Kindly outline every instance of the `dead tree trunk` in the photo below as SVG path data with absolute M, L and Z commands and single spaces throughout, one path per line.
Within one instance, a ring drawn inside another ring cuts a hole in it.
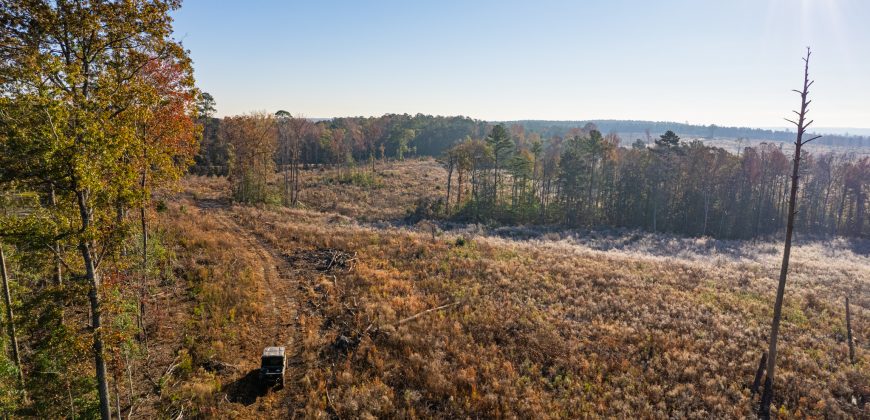
M 2 280 L 6 310 L 7 332 L 9 336 L 12 352 L 14 362 L 18 370 L 18 377 L 22 391 L 24 390 L 24 381 L 23 368 L 20 360 L 19 349 L 14 321 L 14 315 L 12 305 L 11 293 L 9 287 L 9 278 L 6 266 L 5 254 L 0 243 L 0 276 Z
M 846 314 L 847 339 L 849 350 L 849 359 L 851 364 L 855 364 L 855 353 L 853 339 L 852 335 L 851 322 L 850 309 L 849 300 L 848 296 L 845 298 Z
M 769 343 L 767 374 L 759 412 L 759 418 L 768 419 L 770 406 L 773 396 L 773 389 L 775 374 L 778 332 L 780 324 L 783 300 L 787 277 L 796 210 L 801 150 L 804 145 L 820 137 L 818 136 L 805 140 L 803 137 L 807 128 L 813 121 L 807 121 L 808 105 L 812 102 L 808 98 L 809 89 L 813 82 L 809 80 L 808 65 L 811 52 L 808 47 L 806 56 L 803 60 L 805 64 L 804 69 L 804 82 L 802 91 L 795 90 L 801 97 L 801 104 L 800 111 L 793 111 L 798 117 L 798 121 L 786 120 L 796 125 L 797 131 L 794 154 L 788 215 L 782 263 L 775 303 Z

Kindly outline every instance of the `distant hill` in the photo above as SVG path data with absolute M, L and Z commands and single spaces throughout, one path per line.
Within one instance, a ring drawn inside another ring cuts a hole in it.
M 657 137 L 666 131 L 671 130 L 684 137 L 690 137 L 706 139 L 723 138 L 788 142 L 794 141 L 795 132 L 781 129 L 754 128 L 748 127 L 734 127 L 711 125 L 697 125 L 673 122 L 626 120 L 587 120 L 565 121 L 529 120 L 519 120 L 517 121 L 503 121 L 506 125 L 521 124 L 526 130 L 539 133 L 542 137 L 565 136 L 574 128 L 581 128 L 590 123 L 594 124 L 603 133 L 617 132 L 626 142 L 645 138 L 647 131 L 651 137 Z M 825 136 L 815 142 L 821 145 L 861 148 L 870 146 L 870 137 L 862 135 L 829 134 L 829 133 L 847 129 L 823 128 L 819 130 Z M 862 134 L 870 130 L 864 129 L 853 129 Z
M 864 136 L 870 136 L 870 128 L 843 127 L 817 127 L 815 131 L 825 134 L 849 135 Z

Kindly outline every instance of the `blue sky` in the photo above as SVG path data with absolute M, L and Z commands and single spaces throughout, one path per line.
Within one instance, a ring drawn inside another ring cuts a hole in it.
M 812 115 L 819 127 L 870 127 L 870 0 L 676 0 L 526 1 L 307 1 L 253 0 L 247 1 L 187 0 L 175 14 L 175 34 L 192 53 L 198 85 L 217 99 L 219 116 L 282 109 L 311 117 L 378 115 L 389 113 L 464 115 L 487 120 L 534 119 L 642 119 L 725 125 L 784 126 L 783 118 L 797 107 L 797 95 L 789 91 L 801 85 L 803 48 L 812 46 L 811 74 L 814 80 Z

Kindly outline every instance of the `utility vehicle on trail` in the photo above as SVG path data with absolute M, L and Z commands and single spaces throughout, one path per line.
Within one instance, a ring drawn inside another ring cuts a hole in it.
M 259 378 L 261 383 L 268 386 L 280 385 L 282 388 L 284 385 L 284 377 L 286 366 L 285 351 L 285 347 L 266 347 L 263 351 L 261 359 L 261 365 L 259 373 Z

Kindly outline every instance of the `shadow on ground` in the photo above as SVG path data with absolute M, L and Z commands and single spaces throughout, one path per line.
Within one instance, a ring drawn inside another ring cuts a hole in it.
M 195 200 L 195 204 L 198 208 L 203 209 L 225 209 L 230 207 L 231 203 L 228 199 L 222 198 L 215 199 L 211 198 L 200 198 Z
M 260 382 L 258 375 L 258 368 L 248 372 L 245 376 L 241 377 L 229 384 L 224 388 L 227 395 L 228 400 L 235 403 L 240 403 L 247 406 L 253 404 L 258 398 L 266 395 L 268 388 Z

